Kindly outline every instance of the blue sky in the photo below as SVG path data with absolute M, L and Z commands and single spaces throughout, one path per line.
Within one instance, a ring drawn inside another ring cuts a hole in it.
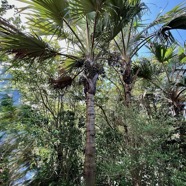
M 149 8 L 149 12 L 145 17 L 145 19 L 148 19 L 148 23 L 149 22 L 155 19 L 157 15 L 161 12 L 163 14 L 170 10 L 177 5 L 181 3 L 185 3 L 185 7 L 186 5 L 186 0 L 142 0 L 148 7 Z M 182 46 L 184 43 L 185 40 L 186 42 L 186 30 L 174 30 L 172 33 L 180 43 Z
M 156 15 L 160 12 L 158 11 L 165 9 L 165 12 L 171 9 L 175 6 L 183 2 L 185 2 L 186 4 L 186 0 L 141 0 L 150 8 L 152 15 Z
M 147 13 L 147 17 L 150 19 L 154 19 L 161 11 L 162 13 L 163 14 L 175 7 L 177 5 L 183 3 L 185 3 L 186 6 L 186 0 L 142 0 L 147 6 L 149 9 L 149 13 Z

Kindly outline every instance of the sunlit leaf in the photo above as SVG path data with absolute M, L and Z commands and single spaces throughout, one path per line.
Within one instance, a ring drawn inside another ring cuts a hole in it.
M 44 60 L 53 57 L 55 57 L 57 53 L 49 44 L 42 40 L 42 38 L 35 34 L 25 34 L 21 32 L 16 32 L 15 30 L 11 30 L 11 29 L 5 26 L 0 26 L 0 33 L 1 47 L 1 51 L 3 51 L 9 54 L 13 54 L 15 59 L 19 59 L 23 60 L 24 59 L 28 59 L 33 60 L 37 58 L 40 59 Z M 10 26 L 14 27 L 11 25 L 10 25 Z

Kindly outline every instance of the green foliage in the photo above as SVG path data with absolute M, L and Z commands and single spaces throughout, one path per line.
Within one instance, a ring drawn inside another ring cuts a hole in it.
M 18 106 L 13 105 L 12 98 L 7 95 L 1 100 L 0 109 L 0 130 L 5 137 L 1 137 L 2 141 L 1 148 L 1 164 L 3 173 L 0 178 L 4 185 L 9 185 L 20 181 L 29 173 L 34 173 L 31 177 L 21 184 L 25 185 L 78 186 L 83 184 L 83 168 L 85 131 L 85 115 L 91 108 L 86 109 L 84 104 L 87 92 L 94 94 L 96 89 L 98 93 L 95 97 L 96 116 L 97 185 L 184 185 L 185 177 L 185 123 L 181 117 L 182 111 L 180 104 L 185 101 L 185 83 L 177 80 L 182 80 L 171 70 L 185 60 L 184 49 L 180 50 L 179 56 L 174 54 L 174 47 L 168 47 L 157 42 L 161 40 L 161 37 L 173 39 L 168 31 L 175 28 L 184 28 L 185 8 L 180 6 L 158 19 L 140 33 L 137 26 L 145 26 L 138 21 L 145 6 L 140 0 L 82 0 L 72 1 L 58 0 L 19 0 L 29 5 L 20 11 L 27 9 L 33 11 L 28 13 L 29 23 L 22 32 L 22 27 L 12 25 L 6 20 L 0 17 L 0 33 L 1 51 L 14 55 L 12 64 L 14 68 L 11 69 L 13 87 L 19 89 L 22 95 L 22 104 Z M 150 39 L 156 34 L 160 37 L 150 48 L 157 60 L 143 59 L 133 65 L 133 70 L 125 68 L 132 66 L 131 59 L 145 43 L 151 43 Z M 67 89 L 54 89 L 54 84 L 66 77 L 70 77 L 72 86 Z M 130 106 L 125 107 L 123 101 L 126 95 L 132 89 L 139 93 L 132 96 Z M 149 36 L 148 29 L 158 23 L 166 24 L 157 32 Z M 127 77 L 131 78 L 131 87 L 127 90 L 125 86 Z M 94 133 L 87 137 L 88 146 L 90 144 L 89 139 L 94 137 Z M 170 111 L 171 105 L 176 113 L 175 117 Z M 79 84 L 84 85 L 84 93 L 81 87 L 75 85 Z M 90 152 L 85 152 L 92 158 L 94 154 Z M 20 20 L 13 20 L 13 24 L 18 24 Z M 105 61 L 109 61 L 109 65 L 105 65 Z M 87 123 L 91 121 L 86 117 Z M 98 78 L 102 73 L 104 76 Z
M 36 177 L 32 184 L 36 184 L 40 183 L 42 185 L 48 184 L 55 185 L 78 185 L 80 181 L 79 176 L 81 175 L 82 171 L 80 167 L 82 163 L 80 157 L 81 145 L 82 141 L 81 137 L 81 133 L 78 128 L 76 128 L 74 120 L 74 113 L 70 111 L 60 113 L 61 123 L 57 128 L 53 127 L 52 131 L 47 135 L 50 135 L 50 141 L 43 142 L 42 146 L 35 149 L 35 156 L 40 160 L 36 161 L 39 169 Z M 41 147 L 44 145 L 46 147 Z
M 40 0 L 31 1 L 33 2 L 26 0 L 20 0 L 20 1 L 25 3 L 29 6 L 27 8 L 35 9 L 33 13 L 39 15 L 43 20 L 48 19 L 52 20 L 55 24 L 56 22 L 56 26 L 62 26 L 63 22 L 63 18 L 67 16 L 68 12 L 68 2 L 64 0 L 55 1 L 55 0 L 50 1 L 44 0 L 38 1 Z
M 144 58 L 145 59 L 143 59 L 139 62 L 133 63 L 132 70 L 133 70 L 133 74 L 139 76 L 137 77 L 142 78 L 147 80 L 151 80 L 154 78 L 152 77 L 156 69 L 156 66 L 152 64 L 151 63 L 149 60 Z
M 17 32 L 13 32 L 5 27 L 2 26 L 0 29 L 0 32 L 5 33 L 3 34 L 7 35 L 2 38 L 1 37 L 1 42 L 3 49 L 1 50 L 10 54 L 14 54 L 15 59 L 28 60 L 33 60 L 37 58 L 40 60 L 45 60 L 52 57 L 55 57 L 57 52 L 48 45 L 48 43 L 45 43 L 42 39 L 42 38 L 35 34 L 30 35 L 21 33 L 21 32 L 15 33 Z M 14 46 L 13 49 L 9 46 Z M 46 50 L 47 48 L 47 52 Z
M 166 62 L 173 58 L 174 54 L 173 52 L 174 52 L 175 47 L 173 46 L 174 47 L 170 47 L 168 48 L 167 46 L 160 44 L 156 43 L 152 43 L 154 44 L 151 44 L 151 49 L 150 49 L 155 56 L 158 61 L 162 63 Z
M 108 119 L 112 127 L 107 125 L 103 119 L 102 124 L 102 131 L 99 132 L 97 141 L 98 145 L 98 168 L 99 174 L 97 184 L 99 185 L 116 183 L 120 185 L 136 185 L 134 184 L 145 185 L 147 184 L 152 185 L 158 184 L 167 185 L 174 185 L 175 183 L 172 178 L 174 175 L 182 184 L 184 179 L 184 174 L 180 176 L 181 171 L 176 177 L 175 174 L 175 167 L 181 166 L 180 159 L 177 153 L 177 148 L 173 145 L 169 144 L 169 151 L 165 150 L 163 146 L 168 140 L 172 130 L 170 126 L 175 126 L 175 120 L 168 116 L 166 118 L 162 115 L 156 115 L 151 118 L 142 111 L 138 112 L 136 111 L 140 109 L 133 104 L 133 109 L 123 109 L 121 105 L 118 105 L 115 109 L 114 115 L 110 115 Z
M 59 185 L 60 183 L 63 185 L 79 185 L 80 179 L 80 175 L 82 174 L 81 161 L 82 142 L 81 131 L 76 126 L 74 111 L 62 111 L 58 113 L 58 120 L 51 120 L 48 116 L 48 118 L 43 117 L 38 110 L 33 109 L 29 106 L 23 105 L 18 108 L 12 105 L 12 99 L 7 96 L 1 102 L 1 130 L 5 131 L 10 138 L 6 140 L 1 148 L 3 161 L 2 163 L 3 174 L 1 180 L 6 183 L 18 180 L 25 176 L 30 171 L 34 171 L 35 176 L 31 184 L 46 184 Z M 26 166 L 24 171 L 19 172 L 20 168 Z M 10 165 L 14 165 L 14 169 L 10 169 Z M 6 162 L 4 157 L 10 157 Z M 11 140 L 15 140 L 13 144 L 11 144 Z M 9 143 L 9 149 L 6 148 Z M 31 181 L 27 180 L 30 184 Z M 48 176 L 51 179 L 47 179 Z

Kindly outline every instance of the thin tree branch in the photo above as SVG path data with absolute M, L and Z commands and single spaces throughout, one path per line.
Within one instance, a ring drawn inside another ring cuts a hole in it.
M 114 40 L 114 41 L 117 47 L 121 53 L 122 55 L 122 51 L 119 45 L 115 39 Z
M 77 39 L 80 44 L 82 46 L 80 47 L 78 43 L 77 45 L 81 48 L 82 47 L 83 50 L 85 50 L 85 48 L 82 42 L 78 36 L 72 28 L 68 22 L 64 19 L 63 19 L 66 24 L 68 27 L 72 32 Z
M 87 43 L 88 53 L 90 53 L 90 35 L 89 26 L 87 18 L 87 15 L 86 17 L 86 29 L 87 39 Z
M 97 23 L 98 14 L 96 10 L 96 13 L 94 23 L 94 27 L 93 31 L 92 40 L 91 53 L 91 54 L 94 59 L 93 47 L 94 49 L 95 35 Z
M 111 78 L 106 77 L 106 79 L 108 79 L 117 89 L 121 97 L 122 97 L 122 94 L 120 89 L 117 84 L 110 79 Z
M 121 30 L 122 39 L 123 51 L 124 52 L 122 52 L 124 56 L 126 55 L 126 51 L 125 40 L 123 30 Z
M 39 90 L 42 102 L 45 107 L 52 115 L 55 121 L 56 118 L 54 113 L 51 108 L 47 105 L 42 94 L 41 90 L 38 86 L 37 84 L 38 90 Z
M 104 116 L 104 118 L 109 127 L 113 129 L 114 131 L 114 129 L 110 123 L 110 122 L 107 116 L 105 111 L 102 106 L 96 103 L 95 105 L 99 107 L 101 110 Z
M 131 54 L 131 58 L 145 45 L 149 40 L 151 38 L 155 36 L 153 34 L 149 36 L 143 40 L 136 46 L 136 50 L 134 50 Z M 141 46 L 140 47 L 140 45 L 141 45 Z
M 129 47 L 129 43 L 132 31 L 133 26 L 132 28 L 133 24 L 133 18 L 132 20 L 129 28 L 129 32 L 127 41 L 126 45 L 128 49 Z

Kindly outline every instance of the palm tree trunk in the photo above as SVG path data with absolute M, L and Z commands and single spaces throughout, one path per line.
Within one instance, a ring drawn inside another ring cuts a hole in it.
M 85 181 L 85 185 L 88 186 L 95 186 L 95 172 L 96 168 L 95 157 L 95 118 L 94 99 L 94 94 L 92 94 L 88 92 L 86 92 L 86 111 L 87 109 L 86 118 L 87 118 L 86 123 L 86 138 L 85 157 L 85 163 L 84 167 Z
M 128 63 L 127 61 L 125 72 L 123 75 L 124 86 L 125 94 L 125 104 L 128 108 L 130 106 L 131 100 L 131 95 L 132 85 L 132 81 L 131 66 L 131 61 L 129 61 Z
M 130 106 L 131 100 L 131 91 L 132 87 L 131 89 L 131 84 L 129 84 L 125 83 L 125 104 L 128 108 Z

